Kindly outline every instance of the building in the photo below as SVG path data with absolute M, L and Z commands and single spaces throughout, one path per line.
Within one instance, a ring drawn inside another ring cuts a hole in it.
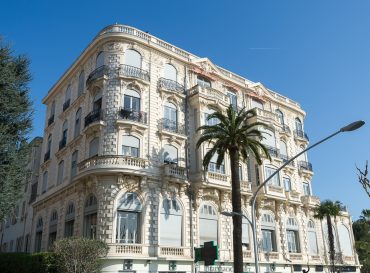
M 232 218 L 221 215 L 221 211 L 231 211 L 230 176 L 228 158 L 218 170 L 213 159 L 207 171 L 202 169 L 202 157 L 209 147 L 195 148 L 197 137 L 196 128 L 205 123 L 207 115 L 218 109 L 225 109 L 230 103 L 237 107 L 256 108 L 259 120 L 271 125 L 274 130 L 268 130 L 264 142 L 268 146 L 273 159 L 258 166 L 252 159 L 240 165 L 244 214 L 251 215 L 249 202 L 255 187 L 280 165 L 309 144 L 303 123 L 305 115 L 299 104 L 267 88 L 263 84 L 250 81 L 216 65 L 206 58 L 198 57 L 149 34 L 128 26 L 112 24 L 101 31 L 51 89 L 43 100 L 47 107 L 38 194 L 33 206 L 31 251 L 45 251 L 56 239 L 71 236 L 84 236 L 106 241 L 111 247 L 102 272 L 221 272 L 232 271 Z M 310 263 L 312 272 L 325 272 L 329 263 L 324 223 L 313 218 L 313 208 L 321 201 L 312 194 L 311 182 L 313 171 L 306 154 L 289 166 L 267 186 L 258 202 L 258 236 L 261 251 L 259 255 L 262 272 L 299 272 Z M 359 272 L 359 264 L 354 250 L 350 216 L 347 212 L 335 220 L 336 246 L 339 254 L 336 262 L 352 272 Z M 206 267 L 193 263 L 193 248 L 213 239 L 219 247 L 219 260 L 215 266 Z M 250 225 L 246 221 L 243 225 L 243 251 L 245 271 L 254 272 Z
M 31 150 L 27 168 L 31 172 L 25 184 L 23 197 L 18 201 L 13 213 L 7 218 L 5 222 L 0 224 L 0 236 L 1 240 L 0 244 L 2 252 L 31 252 L 31 231 L 33 216 L 33 209 L 30 204 L 35 201 L 37 193 L 39 169 L 40 165 L 42 142 L 42 137 L 36 137 L 30 142 Z

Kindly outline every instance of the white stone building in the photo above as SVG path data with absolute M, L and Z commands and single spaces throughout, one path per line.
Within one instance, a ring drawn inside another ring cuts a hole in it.
M 250 200 L 253 191 L 260 182 L 286 160 L 306 147 L 308 143 L 303 124 L 305 113 L 297 103 L 267 88 L 263 84 L 250 81 L 216 65 L 206 58 L 198 57 L 144 32 L 125 25 L 111 25 L 102 30 L 50 90 L 43 101 L 47 106 L 38 195 L 33 207 L 31 251 L 45 251 L 55 239 L 73 235 L 90 237 L 106 241 L 111 247 L 102 272 L 183 272 L 208 271 L 223 272 L 232 271 L 232 218 L 221 215 L 221 211 L 231 211 L 229 160 L 225 160 L 224 165 L 218 170 L 212 162 L 207 170 L 202 170 L 202 158 L 208 147 L 196 150 L 195 146 L 198 136 L 195 129 L 205 123 L 207 115 L 216 109 L 223 110 L 230 104 L 248 109 L 257 108 L 258 119 L 268 124 L 275 130 L 269 130 L 264 143 L 268 145 L 273 159 L 259 166 L 252 160 L 240 164 L 244 214 L 251 215 Z M 321 201 L 312 194 L 311 180 L 313 175 L 312 166 L 305 155 L 288 166 L 266 187 L 258 200 L 257 223 L 261 272 L 300 272 L 310 264 L 311 272 L 325 272 L 329 263 L 324 224 L 313 218 L 313 208 Z M 350 216 L 346 212 L 335 220 L 337 256 L 337 264 L 359 273 L 359 264 L 354 250 Z M 193 248 L 213 240 L 218 244 L 219 260 L 215 266 L 204 267 L 202 263 L 194 265 Z M 246 272 L 254 272 L 253 247 L 250 226 L 246 221 L 243 225 L 243 253 Z

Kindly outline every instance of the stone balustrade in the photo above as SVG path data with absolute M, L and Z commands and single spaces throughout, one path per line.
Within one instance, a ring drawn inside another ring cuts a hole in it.
M 157 256 L 164 257 L 185 258 L 191 258 L 191 252 L 189 247 L 159 247 L 159 255 Z
M 141 158 L 119 155 L 105 155 L 101 156 L 96 156 L 85 160 L 79 163 L 78 166 L 80 172 L 96 169 L 123 168 L 127 168 L 131 170 L 141 170 L 147 168 L 148 164 L 148 160 Z
M 177 179 L 186 180 L 187 178 L 187 174 L 186 169 L 185 167 L 181 167 L 175 164 L 165 164 L 164 167 L 164 176 L 166 176 L 173 177 Z
M 139 244 L 109 244 L 110 250 L 109 248 L 108 256 L 118 256 L 116 255 L 123 256 L 129 256 L 127 257 L 135 256 L 139 256 L 148 257 L 149 255 L 148 246 L 143 245 Z
M 208 99 L 214 99 L 224 103 L 227 105 L 229 105 L 229 99 L 225 93 L 219 90 L 208 87 L 204 87 L 200 85 L 196 85 L 189 90 L 189 95 L 199 94 L 199 95 L 204 97 Z

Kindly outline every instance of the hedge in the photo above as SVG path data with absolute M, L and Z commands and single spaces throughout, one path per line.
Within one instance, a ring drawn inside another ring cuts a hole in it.
M 32 254 L 28 253 L 0 253 L 0 272 L 3 273 L 57 273 L 54 256 L 53 253 L 46 252 L 44 253 L 36 253 Z

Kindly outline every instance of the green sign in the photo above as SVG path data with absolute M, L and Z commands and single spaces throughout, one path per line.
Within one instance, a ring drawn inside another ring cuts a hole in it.
M 218 246 L 216 245 L 214 245 L 214 241 L 209 241 L 211 242 L 206 242 L 204 243 L 204 247 L 198 248 L 194 248 L 195 254 L 195 262 L 202 261 L 204 261 L 204 265 L 207 266 L 211 265 L 215 265 L 215 260 L 219 259 L 218 258 Z

